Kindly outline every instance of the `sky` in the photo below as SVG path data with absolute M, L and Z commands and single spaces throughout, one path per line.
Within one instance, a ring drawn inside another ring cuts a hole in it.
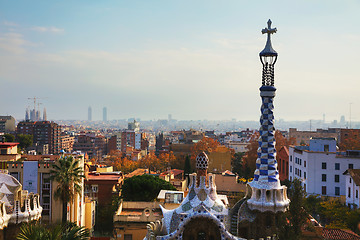
M 274 114 L 276 119 L 295 120 L 322 119 L 324 114 L 326 121 L 340 120 L 341 114 L 353 121 L 360 121 L 359 71 L 360 43 L 359 11 L 360 2 L 356 0 L 333 1 L 329 0 L 282 1 L 204 0 L 158 0 L 104 1 L 86 0 L 72 1 L 68 0 L 56 1 L 0 0 L 0 88 L 1 92 L 0 115 L 11 115 L 20 120 L 24 118 L 26 107 L 33 107 L 32 97 L 39 97 L 40 108 L 46 107 L 48 119 L 56 120 L 65 119 L 86 120 L 88 107 L 92 106 L 93 120 L 102 119 L 102 108 L 107 107 L 108 119 L 124 119 L 134 117 L 144 119 L 165 119 L 170 113 L 175 120 L 225 120 L 229 119 L 244 120 L 259 120 L 261 101 L 259 93 L 262 66 L 258 54 L 265 47 L 266 36 L 260 33 L 270 18 L 278 31 L 272 35 L 272 45 L 279 55 L 275 68 L 275 85 L 277 89 Z

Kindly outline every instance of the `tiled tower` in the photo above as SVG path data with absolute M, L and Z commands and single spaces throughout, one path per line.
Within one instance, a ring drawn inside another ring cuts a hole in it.
M 259 141 L 258 156 L 256 163 L 256 168 L 253 181 L 248 185 L 251 187 L 252 193 L 251 197 L 247 202 L 251 210 L 258 210 L 262 212 L 267 211 L 277 212 L 280 211 L 284 212 L 290 204 L 286 194 L 286 187 L 280 185 L 279 175 L 277 167 L 275 144 L 275 134 L 273 110 L 274 109 L 273 102 L 275 95 L 276 88 L 274 86 L 274 66 L 276 62 L 278 54 L 272 47 L 271 40 L 271 34 L 275 33 L 278 30 L 275 28 L 271 28 L 271 20 L 269 19 L 267 28 L 263 29 L 262 32 L 268 34 L 266 46 L 259 54 L 263 66 L 262 79 L 262 85 L 260 88 L 260 95 L 262 99 L 261 114 L 260 122 L 261 126 L 259 131 L 260 135 Z
M 276 88 L 274 86 L 274 65 L 276 62 L 278 54 L 272 47 L 271 40 L 271 35 L 278 30 L 275 28 L 271 28 L 271 20 L 268 20 L 268 27 L 262 30 L 262 34 L 267 33 L 267 41 L 264 50 L 260 52 L 260 59 L 263 66 L 262 79 L 262 85 L 260 88 L 260 95 L 262 99 L 261 114 L 260 122 L 261 126 L 259 131 L 260 135 L 259 140 L 258 157 L 256 161 L 256 168 L 253 181 L 247 184 L 247 199 L 240 202 L 234 207 L 234 211 L 238 211 L 237 236 L 256 239 L 262 237 L 271 236 L 277 232 L 277 228 L 276 216 L 286 211 L 290 202 L 286 195 L 287 186 L 281 186 L 277 166 L 274 134 L 275 134 L 273 110 L 274 109 L 273 102 L 275 95 Z

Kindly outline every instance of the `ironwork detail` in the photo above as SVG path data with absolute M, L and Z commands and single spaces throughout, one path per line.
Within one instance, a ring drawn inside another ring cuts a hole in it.
M 263 63 L 262 80 L 262 85 L 265 86 L 274 86 L 274 64 L 265 63 L 264 65 Z

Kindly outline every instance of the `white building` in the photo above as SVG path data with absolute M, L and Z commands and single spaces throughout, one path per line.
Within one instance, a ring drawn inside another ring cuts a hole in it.
M 334 197 L 338 197 L 346 194 L 345 175 L 342 174 L 348 169 L 360 169 L 360 154 L 356 151 L 349 151 L 342 153 L 336 152 L 336 138 L 311 138 L 309 146 L 296 146 L 298 147 L 290 146 L 289 149 L 289 180 L 291 181 L 295 178 L 302 179 L 305 191 L 309 194 L 315 194 Z
M 345 177 L 346 189 L 346 204 L 351 207 L 354 208 L 359 208 L 360 204 L 359 197 L 360 187 L 360 169 L 348 169 L 348 170 L 344 172 Z

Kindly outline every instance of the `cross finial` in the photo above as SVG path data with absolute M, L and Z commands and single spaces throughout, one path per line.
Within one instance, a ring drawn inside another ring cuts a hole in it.
M 275 28 L 271 28 L 271 24 L 272 24 L 271 20 L 269 19 L 267 23 L 268 25 L 268 27 L 264 29 L 262 29 L 262 34 L 263 34 L 267 33 L 268 35 L 269 38 L 270 36 L 270 34 L 276 33 L 277 29 Z

